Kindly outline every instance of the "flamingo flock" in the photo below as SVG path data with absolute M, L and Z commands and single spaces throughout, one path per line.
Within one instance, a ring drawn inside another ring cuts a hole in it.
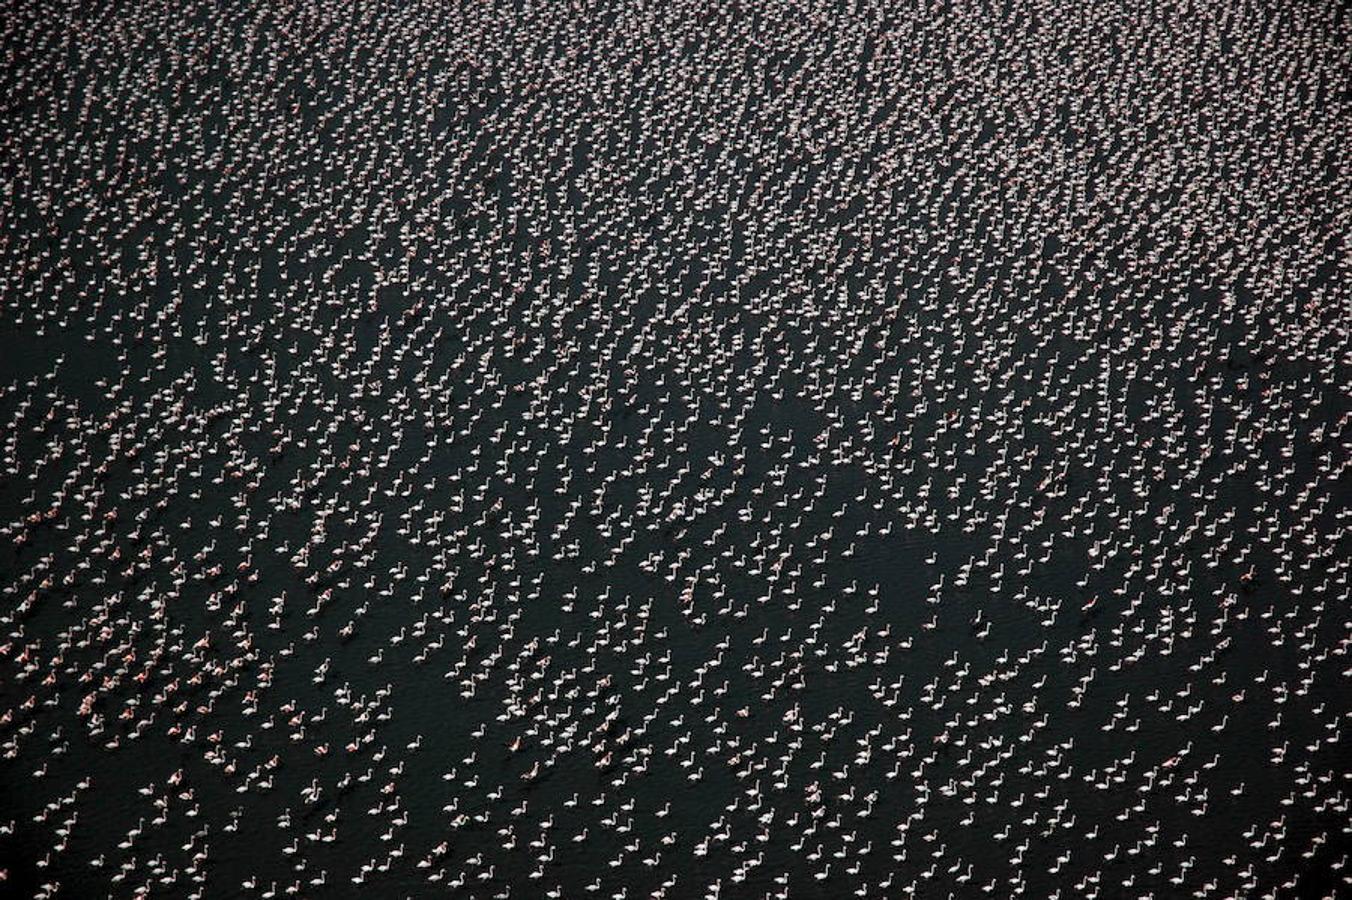
M 1309 0 L 1071 4 L 983 0 L 712 3 L 629 0 L 54 4 L 5 0 L 0 181 L 0 896 L 64 897 L 888 898 L 1333 898 L 1351 893 L 1348 483 L 1352 200 L 1348 10 Z

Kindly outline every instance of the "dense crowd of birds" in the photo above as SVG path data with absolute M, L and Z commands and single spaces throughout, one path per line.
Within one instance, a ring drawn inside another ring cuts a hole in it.
M 113 896 L 847 897 L 1343 897 L 1349 889 L 1349 652 L 1348 453 L 1349 32 L 1346 6 L 1310 0 L 1065 4 L 1034 0 L 478 3 L 159 2 L 98 4 L 5 0 L 0 218 L 0 885 L 43 898 Z

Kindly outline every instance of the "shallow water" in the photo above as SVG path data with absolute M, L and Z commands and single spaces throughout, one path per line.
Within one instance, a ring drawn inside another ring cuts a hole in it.
M 649 896 L 1334 896 L 1347 889 L 1347 543 L 1340 489 L 1347 458 L 1346 118 L 1338 83 L 1346 17 L 1311 4 L 1064 8 L 975 4 L 734 7 L 192 4 L 53 9 L 9 4 L 6 133 L 0 370 L 3 644 L 0 648 L 0 891 L 17 896 Z

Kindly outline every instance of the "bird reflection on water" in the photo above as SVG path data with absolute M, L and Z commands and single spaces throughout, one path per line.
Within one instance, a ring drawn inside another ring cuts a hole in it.
M 17 896 L 64 896 L 899 897 L 1335 896 L 1347 890 L 1348 553 L 1339 487 L 1347 464 L 1348 378 L 1346 15 L 1329 4 L 732 4 L 151 3 L 53 7 L 20 0 L 7 8 L 0 295 L 0 585 L 0 871 Z

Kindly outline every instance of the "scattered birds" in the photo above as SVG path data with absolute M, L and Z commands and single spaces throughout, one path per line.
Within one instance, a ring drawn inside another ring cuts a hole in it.
M 893 896 L 1335 896 L 1347 891 L 1348 794 L 1340 750 L 1348 703 L 1347 402 L 1348 229 L 1346 15 L 1319 4 L 1124 5 L 815 3 L 713 8 L 687 3 L 138 5 L 81 10 L 11 3 L 0 271 L 0 778 L 11 820 L 0 828 L 0 878 L 27 894 L 314 896 L 334 885 L 556 896 Z

